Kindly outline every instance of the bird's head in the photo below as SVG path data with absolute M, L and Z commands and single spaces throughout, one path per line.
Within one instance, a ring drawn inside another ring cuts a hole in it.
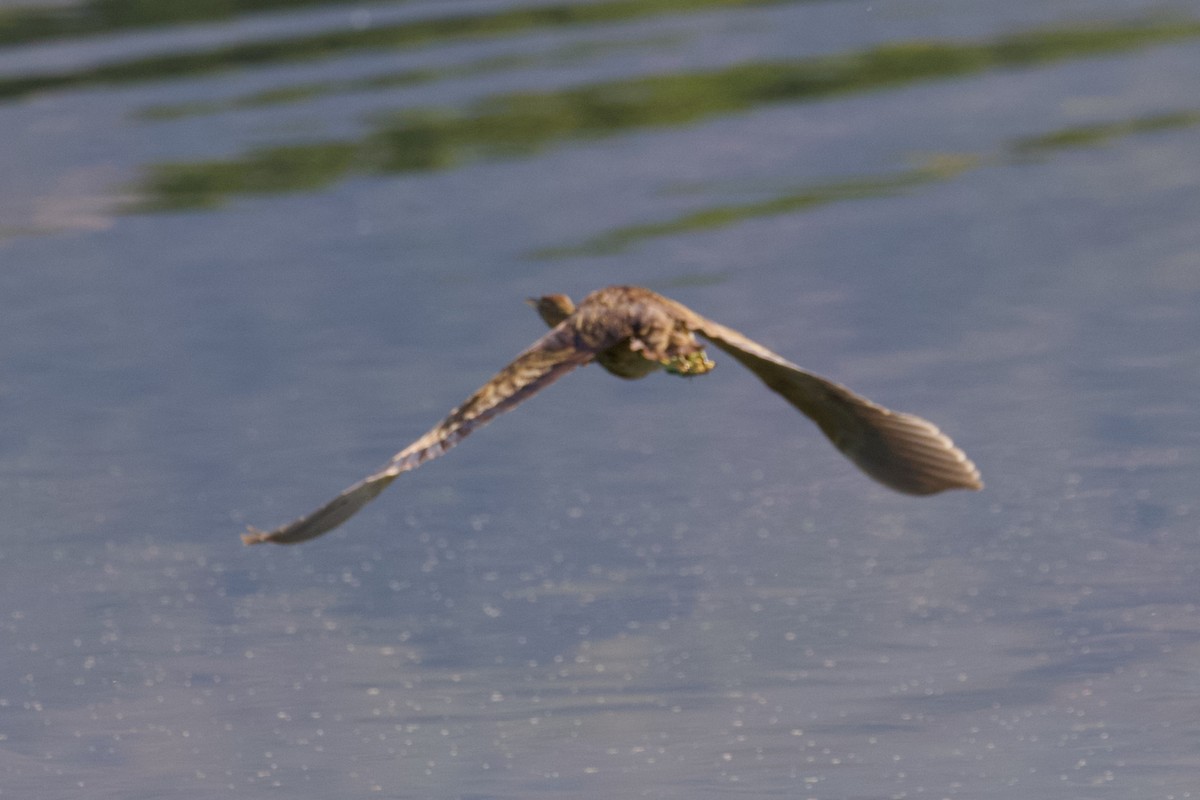
M 538 297 L 529 298 L 525 301 L 534 308 L 538 314 L 548 326 L 554 327 L 571 315 L 575 309 L 573 301 L 567 296 L 563 294 L 551 294 Z

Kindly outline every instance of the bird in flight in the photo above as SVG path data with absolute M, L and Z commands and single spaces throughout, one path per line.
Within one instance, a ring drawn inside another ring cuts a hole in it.
M 244 544 L 292 544 L 318 537 L 342 524 L 401 475 L 446 452 L 466 436 L 576 368 L 594 361 L 619 378 L 638 379 L 660 369 L 675 375 L 692 376 L 705 374 L 716 365 L 708 358 L 696 334 L 732 357 L 815 423 L 835 447 L 872 478 L 898 492 L 923 496 L 951 489 L 982 489 L 979 472 L 967 456 L 930 422 L 913 415 L 892 411 L 868 400 L 831 381 L 804 370 L 738 332 L 703 317 L 679 303 L 642 287 L 614 286 L 592 292 L 576 307 L 566 295 L 555 294 L 529 300 L 550 329 L 432 429 L 395 455 L 383 468 L 351 487 L 314 512 L 268 532 L 252 528 L 242 537 Z

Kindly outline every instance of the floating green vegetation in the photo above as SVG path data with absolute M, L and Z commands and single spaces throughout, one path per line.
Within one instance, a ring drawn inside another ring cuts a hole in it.
M 723 9 L 777 5 L 804 0 L 609 0 L 602 2 L 509 8 L 491 13 L 457 14 L 398 23 L 326 32 L 283 39 L 258 40 L 200 51 L 147 57 L 98 66 L 83 71 L 25 76 L 0 80 L 0 99 L 19 97 L 32 93 L 76 87 L 117 84 L 199 75 L 241 67 L 255 67 L 326 58 L 364 50 L 408 48 L 455 40 L 516 35 L 535 31 L 607 23 L 627 22 L 648 17 Z M 161 0 L 107 0 L 123 7 L 155 7 Z M 6 18 L 10 27 L 16 24 L 8 17 L 0 15 L 0 41 Z M 257 0 L 265 11 L 269 2 L 282 5 L 285 0 Z M 218 0 L 210 0 L 203 5 L 212 6 Z
M 527 155 L 562 142 L 610 135 L 629 130 L 682 125 L 775 103 L 793 102 L 961 76 L 991 69 L 1004 69 L 1129 50 L 1200 35 L 1200 22 L 1188 20 L 1139 25 L 1038 30 L 981 42 L 919 42 L 883 45 L 863 51 L 823 58 L 749 63 L 703 72 L 647 76 L 541 93 L 517 93 L 485 99 L 460 112 L 427 110 L 379 119 L 364 139 L 262 149 L 228 160 L 163 164 L 151 168 L 140 195 L 139 211 L 215 206 L 236 195 L 318 188 L 353 173 L 392 173 L 444 169 L 476 158 Z M 286 170 L 296 170 L 297 180 L 290 178 Z

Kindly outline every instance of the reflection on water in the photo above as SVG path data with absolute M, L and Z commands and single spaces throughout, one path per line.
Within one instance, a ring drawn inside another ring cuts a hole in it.
M 1157 132 L 1178 128 L 1196 126 L 1200 121 L 1200 112 L 1190 110 L 1161 113 L 1132 119 L 1104 123 L 1076 126 L 1038 136 L 1025 138 L 1015 143 L 1012 149 L 1018 155 L 1034 157 L 1050 153 L 1058 149 L 1095 146 L 1112 143 L 1124 137 L 1140 133 Z
M 53 3 L 23 6 L 17 3 L 0 10 L 0 43 L 22 44 L 61 37 L 82 37 L 108 33 L 117 33 L 149 27 L 229 20 L 244 15 L 281 9 L 294 10 L 306 7 L 347 5 L 364 6 L 381 0 L 252 0 L 239 0 L 235 3 L 206 0 L 157 0 L 151 3 L 140 0 L 86 0 L 78 4 Z
M 1048 157 L 1056 151 L 1109 144 L 1133 135 L 1200 125 L 1200 111 L 1177 111 L 1113 122 L 1075 126 L 1042 135 L 1019 138 L 1004 147 L 1000 154 L 944 154 L 927 158 L 928 164 L 902 172 L 872 179 L 853 179 L 812 187 L 805 187 L 794 193 L 773 197 L 764 201 L 706 208 L 669 220 L 619 227 L 572 245 L 540 249 L 530 254 L 534 258 L 558 259 L 575 256 L 613 254 L 649 239 L 717 228 L 757 218 L 796 213 L 831 203 L 895 194 L 933 182 L 949 180 L 973 169 L 1026 159 Z
M 266 148 L 236 159 L 202 163 L 176 163 L 157 166 L 145 190 L 147 198 L 139 207 L 146 210 L 213 206 L 236 194 L 310 190 L 343 178 L 353 172 L 403 172 L 450 168 L 481 154 L 496 156 L 529 155 L 553 143 L 638 129 L 682 125 L 718 115 L 744 113 L 761 105 L 812 99 L 1073 58 L 1083 58 L 1200 36 L 1200 26 L 1191 21 L 1161 24 L 1038 30 L 976 44 L 921 42 L 882 45 L 863 52 L 791 62 L 747 63 L 705 73 L 655 75 L 542 93 L 525 92 L 486 98 L 464 112 L 430 109 L 402 112 L 397 119 L 379 122 L 364 139 Z M 786 210 L 796 207 L 795 202 L 783 201 Z
M 463 39 L 524 34 L 538 30 L 627 21 L 665 14 L 677 15 L 725 7 L 768 6 L 797 0 L 616 0 L 605 2 L 505 8 L 491 13 L 469 13 L 435 17 L 391 25 L 370 25 L 370 16 L 350 30 L 325 32 L 314 35 L 249 42 L 195 53 L 176 53 L 101 65 L 82 72 L 29 76 L 0 82 L 0 98 L 20 96 L 34 92 L 80 86 L 134 82 L 200 75 L 215 71 L 327 58 L 338 54 L 385 49 L 404 49 Z M 7 26 L 14 40 L 20 40 L 22 26 L 36 31 L 35 39 L 70 33 L 112 31 L 183 21 L 221 19 L 226 6 L 208 7 L 202 3 L 163 3 L 163 8 L 135 0 L 96 0 L 75 13 L 32 11 L 21 14 L 14 11 Z M 276 0 L 261 0 L 247 4 L 247 11 L 314 4 L 313 0 L 283 3 Z
M 444 80 L 484 75 L 527 67 L 563 65 L 603 53 L 610 54 L 625 48 L 640 48 L 669 43 L 667 39 L 660 37 L 627 43 L 620 40 L 596 43 L 570 44 L 553 53 L 521 54 L 508 54 L 481 59 L 464 64 L 456 63 L 440 68 L 421 68 L 351 79 L 298 84 L 265 90 L 224 100 L 153 106 L 144 110 L 143 115 L 148 120 L 162 119 L 169 120 L 191 115 L 220 113 L 307 101 L 349 92 L 368 92 L 433 83 Z
M 1128 0 L 1072 5 L 638 0 L 583 2 L 91 2 L 0 11 L 0 106 L 6 145 L 0 153 L 0 507 L 0 796 L 178 797 L 246 796 L 551 797 L 1184 798 L 1196 794 L 1197 603 L 1200 364 L 1196 20 Z M 406 481 L 334 535 L 298 548 L 241 549 L 242 524 L 305 509 L 388 456 L 541 332 L 521 297 L 620 282 L 646 283 L 892 405 L 936 419 L 978 460 L 990 483 L 983 494 L 922 501 L 893 497 L 854 474 L 801 418 L 727 362 L 702 379 L 623 382 L 585 369 Z

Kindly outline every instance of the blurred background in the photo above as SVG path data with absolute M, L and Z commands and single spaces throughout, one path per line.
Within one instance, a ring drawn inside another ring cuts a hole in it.
M 1200 785 L 1200 406 L 1200 7 L 1156 0 L 893 0 L 96 0 L 5 3 L 0 8 L 0 797 L 503 798 L 1189 798 Z M 718 351 L 712 375 L 622 382 L 593 367 L 577 372 L 395 486 L 340 531 L 300 547 L 242 548 L 244 525 L 271 527 L 313 509 L 427 429 L 542 332 L 526 296 L 645 284 L 880 402 L 933 419 L 977 461 L 988 488 L 921 499 L 894 495 L 857 473 L 807 421 Z

